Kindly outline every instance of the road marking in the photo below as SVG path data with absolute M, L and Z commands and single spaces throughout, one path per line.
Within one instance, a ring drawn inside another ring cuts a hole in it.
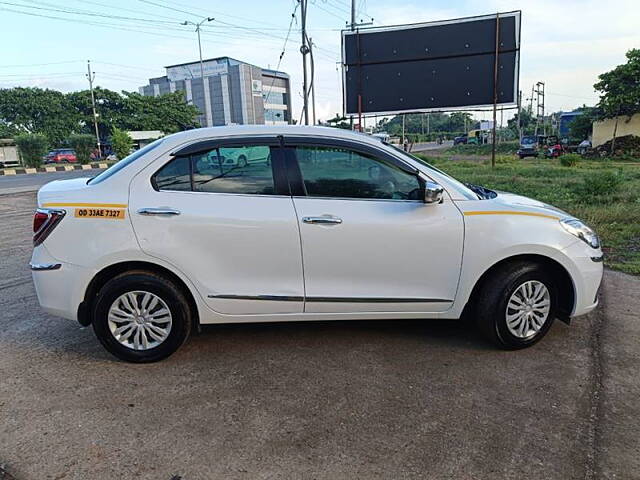
M 532 212 L 512 211 L 469 211 L 462 213 L 466 216 L 487 215 L 512 215 L 531 216 L 559 220 L 560 217 L 539 213 Z

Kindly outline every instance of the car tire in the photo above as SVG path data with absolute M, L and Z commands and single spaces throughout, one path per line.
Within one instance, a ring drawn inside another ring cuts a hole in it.
M 544 337 L 551 327 L 555 318 L 557 302 L 557 289 L 550 274 L 541 265 L 531 262 L 516 262 L 506 265 L 491 275 L 478 292 L 476 311 L 476 322 L 483 335 L 498 347 L 509 350 L 514 350 L 529 347 Z
M 191 330 L 192 316 L 188 301 L 183 293 L 171 280 L 152 272 L 142 270 L 125 272 L 108 281 L 99 291 L 93 310 L 93 329 L 98 339 L 106 350 L 121 360 L 137 363 L 147 363 L 159 361 L 171 355 L 186 341 Z M 130 329 L 126 329 L 119 334 L 118 330 L 126 327 L 130 324 Z M 132 308 L 133 301 L 138 303 Z M 126 317 L 122 312 L 131 314 Z M 168 316 L 163 310 L 169 310 Z
M 238 163 L 239 167 L 246 167 L 247 165 L 247 160 L 246 156 L 242 155 L 238 157 Z

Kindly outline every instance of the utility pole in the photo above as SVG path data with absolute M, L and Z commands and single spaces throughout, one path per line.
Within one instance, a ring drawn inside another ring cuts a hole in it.
M 497 140 L 496 137 L 496 125 L 497 117 L 496 119 L 498 96 L 498 74 L 499 52 L 500 21 L 499 14 L 496 14 L 495 44 L 494 71 L 493 94 L 493 115 L 492 138 L 491 167 L 495 167 L 496 145 Z
M 300 49 L 303 60 L 303 108 L 305 125 L 309 125 L 308 93 L 307 63 L 306 55 L 309 53 L 309 48 L 307 44 L 306 27 L 307 0 L 297 0 L 300 2 L 301 10 L 301 35 L 302 43 Z
M 313 71 L 314 70 L 312 67 L 311 91 L 312 105 L 312 124 L 316 126 L 316 112 L 315 91 L 315 81 Z M 312 61 L 313 59 L 313 53 L 312 51 L 313 47 L 313 43 L 312 38 L 309 38 L 309 48 Z M 313 64 L 315 62 L 312 62 L 312 66 Z
M 546 136 L 546 126 L 544 118 L 545 112 L 545 83 L 540 81 L 536 83 L 534 92 L 536 95 L 536 123 L 535 134 L 538 135 L 538 131 L 540 124 L 542 125 L 543 135 Z
M 351 31 L 354 31 L 356 25 L 364 26 L 373 24 L 373 17 L 371 22 L 362 22 L 358 24 L 356 22 L 356 0 L 351 0 L 351 9 L 350 22 L 348 26 Z M 353 120 L 354 118 L 352 114 L 350 117 L 350 126 L 353 131 Z M 362 125 L 358 125 L 359 130 L 362 131 Z M 358 120 L 361 121 L 361 119 Z
M 200 31 L 201 27 L 205 22 L 209 22 L 215 20 L 214 18 L 210 17 L 206 17 L 199 22 L 200 23 L 196 23 L 189 21 L 185 21 L 180 25 L 191 25 L 196 27 L 198 42 L 201 77 L 203 91 L 204 113 L 204 126 L 211 126 L 209 120 L 210 113 L 208 111 L 206 100 L 205 92 L 204 71 L 203 60 L 202 55 L 201 40 Z
M 93 81 L 95 78 L 95 72 L 91 72 L 90 61 L 89 59 L 87 62 L 87 78 L 89 82 L 92 105 L 93 120 L 99 157 L 102 157 L 101 145 L 98 126 L 97 120 L 97 116 L 93 86 Z
M 517 124 L 519 138 L 519 142 L 523 141 L 522 140 L 522 93 L 521 89 L 518 93 L 518 106 L 517 104 L 518 112 L 518 126 Z

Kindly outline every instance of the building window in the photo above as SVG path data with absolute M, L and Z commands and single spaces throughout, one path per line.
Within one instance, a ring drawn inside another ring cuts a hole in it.
M 264 103 L 271 104 L 286 105 L 287 101 L 286 94 L 278 92 L 269 91 L 267 87 L 267 91 L 263 91 L 263 95 Z
M 264 113 L 265 122 L 289 122 L 288 114 L 287 110 L 273 109 L 265 109 L 265 115 Z

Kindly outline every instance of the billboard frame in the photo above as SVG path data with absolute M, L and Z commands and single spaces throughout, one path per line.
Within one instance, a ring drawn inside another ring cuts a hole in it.
M 347 117 L 355 115 L 364 116 L 385 116 L 416 113 L 447 112 L 464 111 L 484 109 L 492 109 L 496 107 L 513 107 L 517 105 L 519 92 L 521 36 L 521 9 L 507 12 L 474 16 L 445 20 L 378 27 L 357 28 L 353 30 L 345 29 L 341 30 L 342 78 L 342 89 L 343 115 Z M 345 37 L 355 35 L 384 32 L 396 30 L 428 27 L 464 23 L 472 21 L 497 19 L 497 26 L 501 20 L 510 17 L 515 17 L 515 60 L 516 68 L 514 76 L 514 101 L 499 103 L 491 103 L 480 105 L 473 105 L 443 108 L 442 107 L 395 110 L 375 112 L 347 112 L 347 106 L 346 77 L 347 73 Z

